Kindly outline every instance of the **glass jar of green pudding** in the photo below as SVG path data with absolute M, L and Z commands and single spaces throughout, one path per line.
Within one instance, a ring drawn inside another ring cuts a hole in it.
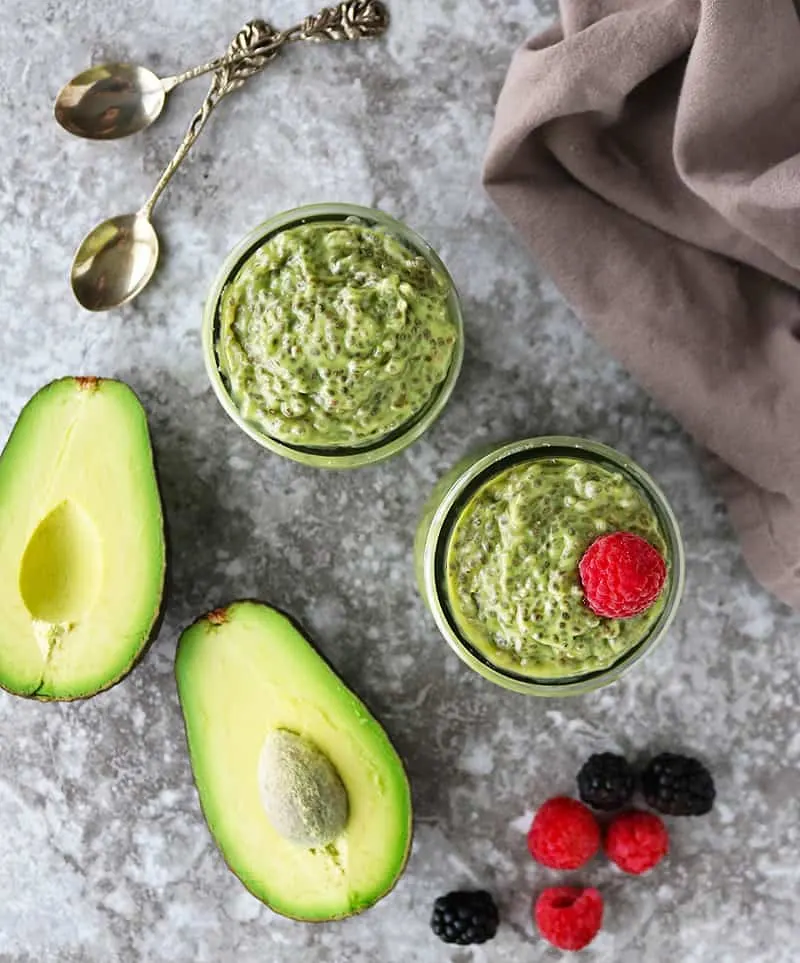
M 663 638 L 676 613 L 684 586 L 684 553 L 677 520 L 661 491 L 644 471 L 624 455 L 604 445 L 579 438 L 550 436 L 519 441 L 473 454 L 461 462 L 438 483 L 424 508 L 415 539 L 415 566 L 419 588 L 443 636 L 464 662 L 490 681 L 526 695 L 557 696 L 585 693 L 615 681 Z M 667 578 L 656 601 L 642 613 L 629 618 L 602 618 L 587 605 L 578 568 L 584 552 L 602 535 L 625 531 L 641 537 L 655 547 L 666 563 Z
M 377 462 L 405 448 L 428 428 L 444 408 L 457 379 L 463 356 L 463 323 L 455 286 L 444 264 L 424 240 L 398 221 L 379 211 L 345 204 L 321 204 L 284 212 L 256 228 L 229 254 L 213 285 L 204 310 L 203 342 L 206 365 L 214 391 L 228 414 L 248 435 L 269 450 L 305 464 L 330 468 L 349 468 Z

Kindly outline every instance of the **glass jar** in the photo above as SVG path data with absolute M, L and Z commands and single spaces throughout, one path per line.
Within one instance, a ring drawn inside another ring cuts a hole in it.
M 519 693 L 540 696 L 559 696 L 582 694 L 614 682 L 663 639 L 677 611 L 684 587 L 685 565 L 683 545 L 677 521 L 664 495 L 649 476 L 631 460 L 608 446 L 584 439 L 564 436 L 547 436 L 523 440 L 482 450 L 467 456 L 440 480 L 426 503 L 416 534 L 414 550 L 416 575 L 420 591 L 442 635 L 463 661 L 486 679 Z M 663 608 L 644 635 L 607 668 L 559 678 L 541 677 L 519 674 L 505 666 L 494 664 L 465 637 L 452 613 L 446 577 L 446 562 L 450 541 L 458 521 L 473 495 L 488 481 L 507 469 L 542 458 L 551 459 L 558 457 L 587 461 L 621 474 L 642 496 L 656 518 L 666 545 L 667 579 L 662 592 Z
M 441 413 L 451 394 L 460 370 L 464 352 L 463 321 L 458 296 L 450 274 L 436 253 L 421 237 L 397 220 L 379 211 L 354 205 L 326 203 L 298 208 L 275 216 L 250 232 L 229 254 L 216 277 L 205 305 L 202 335 L 203 350 L 207 371 L 215 394 L 228 415 L 243 431 L 266 449 L 307 465 L 334 469 L 353 468 L 378 462 L 404 449 L 423 434 Z M 336 223 L 354 219 L 364 226 L 381 228 L 421 256 L 449 284 L 448 309 L 456 327 L 456 339 L 449 368 L 445 378 L 422 409 L 413 414 L 408 421 L 386 434 L 355 447 L 325 447 L 293 445 L 269 435 L 242 416 L 231 396 L 219 366 L 216 346 L 219 327 L 219 308 L 224 289 L 250 255 L 270 238 L 287 229 L 309 223 Z

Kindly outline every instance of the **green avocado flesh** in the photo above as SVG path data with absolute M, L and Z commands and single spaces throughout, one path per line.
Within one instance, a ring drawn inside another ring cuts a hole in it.
M 410 791 L 404 768 L 385 731 L 285 615 L 262 603 L 244 601 L 208 614 L 183 632 L 177 649 L 176 676 L 195 781 L 207 824 L 229 867 L 255 896 L 281 915 L 309 922 L 343 918 L 368 908 L 389 892 L 404 869 L 411 842 L 412 818 Z M 309 845 L 295 829 L 295 815 L 319 792 L 328 796 L 301 828 L 322 826 L 327 844 Z M 289 763 L 284 773 L 274 773 L 270 784 L 263 768 L 282 755 Z M 283 792 L 278 810 L 264 803 L 274 800 L 276 787 Z M 301 786 L 297 799 L 286 795 L 286 786 Z M 293 734 L 300 740 L 276 740 L 276 732 Z M 346 806 L 338 797 L 340 780 L 346 795 Z
M 24 408 L 0 457 L 0 660 L 0 685 L 12 693 L 47 700 L 84 698 L 111 686 L 128 672 L 151 637 L 161 607 L 165 570 L 163 518 L 145 412 L 132 390 L 120 382 L 90 378 L 64 378 L 41 389 Z

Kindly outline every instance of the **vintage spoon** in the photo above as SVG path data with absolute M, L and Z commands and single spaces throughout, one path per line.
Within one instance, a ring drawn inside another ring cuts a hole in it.
M 261 51 L 254 49 L 245 52 L 228 53 L 204 64 L 170 77 L 160 78 L 146 67 L 122 63 L 112 63 L 95 66 L 79 74 L 63 87 L 56 98 L 54 110 L 56 121 L 70 133 L 87 139 L 104 140 L 120 138 L 142 130 L 154 122 L 162 112 L 167 94 L 183 82 L 227 66 L 232 66 Z M 289 30 L 264 35 L 261 41 L 262 48 L 276 49 L 287 43 L 303 40 L 343 40 L 377 36 L 384 31 L 388 23 L 387 12 L 379 0 L 351 0 L 328 9 Z
M 273 28 L 262 21 L 253 21 L 240 31 L 230 48 L 231 63 L 218 69 L 215 73 L 207 96 L 191 123 L 183 141 L 159 179 L 150 197 L 138 212 L 114 217 L 99 224 L 85 237 L 74 258 L 71 271 L 72 289 L 81 306 L 92 311 L 103 311 L 126 304 L 140 293 L 152 277 L 159 257 L 158 237 L 151 222 L 152 212 L 167 184 L 199 136 L 212 111 L 223 98 L 243 84 L 246 79 L 262 69 L 277 55 L 282 44 L 264 42 L 265 36 L 276 36 Z M 327 8 L 298 27 L 280 34 L 283 43 L 304 39 L 341 41 L 377 36 L 388 24 L 388 16 L 383 6 L 374 0 L 352 0 L 335 8 Z M 362 15 L 366 18 L 363 28 L 360 19 Z

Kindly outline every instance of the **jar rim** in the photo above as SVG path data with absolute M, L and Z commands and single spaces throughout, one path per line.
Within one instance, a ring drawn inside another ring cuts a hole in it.
M 576 436 L 549 435 L 529 438 L 493 447 L 474 460 L 452 480 L 431 517 L 423 548 L 423 576 L 428 603 L 441 634 L 463 661 L 485 678 L 501 686 L 524 694 L 544 696 L 561 696 L 588 692 L 616 681 L 663 639 L 677 612 L 685 584 L 685 552 L 678 522 L 664 493 L 648 473 L 629 457 L 605 444 Z M 454 527 L 471 496 L 492 478 L 516 464 L 561 456 L 571 457 L 604 464 L 622 472 L 643 494 L 656 515 L 668 546 L 669 572 L 664 609 L 642 638 L 607 667 L 565 677 L 540 677 L 525 675 L 495 664 L 464 637 L 448 608 L 444 560 Z
M 377 463 L 401 451 L 420 437 L 440 415 L 449 400 L 460 372 L 464 354 L 464 335 L 463 316 L 457 288 L 450 272 L 438 254 L 424 238 L 401 221 L 378 209 L 346 203 L 318 203 L 286 210 L 259 224 L 244 236 L 228 254 L 216 275 L 205 303 L 202 330 L 202 346 L 207 374 L 218 400 L 230 418 L 250 437 L 267 450 L 307 465 L 328 468 L 351 468 Z M 448 283 L 448 310 L 457 330 L 452 359 L 446 375 L 426 403 L 405 422 L 388 432 L 357 446 L 297 446 L 269 435 L 243 416 L 231 397 L 219 367 L 216 348 L 221 297 L 230 280 L 254 251 L 270 238 L 290 228 L 304 224 L 343 221 L 352 218 L 371 226 L 384 227 L 424 258 Z

